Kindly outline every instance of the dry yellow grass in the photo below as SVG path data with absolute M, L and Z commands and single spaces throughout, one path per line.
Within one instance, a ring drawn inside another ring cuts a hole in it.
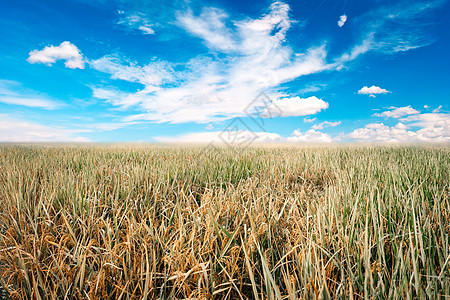
M 284 299 L 337 298 L 436 298 L 450 296 L 450 224 L 449 175 L 450 149 L 445 147 L 283 147 L 236 149 L 212 149 L 152 146 L 0 146 L 0 293 L 13 299 L 33 298 L 38 299 L 142 299 Z

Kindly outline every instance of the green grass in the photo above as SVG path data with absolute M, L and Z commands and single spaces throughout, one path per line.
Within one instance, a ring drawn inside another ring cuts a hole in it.
M 128 146 L 31 146 L 5 145 L 0 148 L 0 291 L 13 299 L 31 298 L 42 299 L 65 298 L 176 299 L 180 298 L 217 299 L 375 298 L 380 299 L 430 298 L 450 297 L 450 147 L 368 147 L 358 146 L 326 147 L 265 147 L 204 149 L 200 147 Z

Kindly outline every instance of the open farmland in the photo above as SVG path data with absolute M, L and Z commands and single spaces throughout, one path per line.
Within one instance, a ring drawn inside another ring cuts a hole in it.
M 450 147 L 337 146 L 325 147 L 260 146 L 243 149 L 161 146 L 96 146 L 2 145 L 0 150 L 0 275 L 2 296 L 14 299 L 32 298 L 102 299 L 174 299 L 185 298 L 208 299 L 256 299 L 373 298 L 389 299 L 450 297 Z

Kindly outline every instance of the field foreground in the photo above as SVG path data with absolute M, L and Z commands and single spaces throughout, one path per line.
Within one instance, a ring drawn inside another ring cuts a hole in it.
M 64 298 L 176 299 L 183 298 L 212 299 L 240 299 L 355 298 L 371 297 L 389 299 L 450 297 L 450 147 L 269 147 L 204 149 L 199 147 L 128 146 L 24 146 L 6 145 L 0 148 L 0 292 L 13 299 L 32 298 L 41 299 Z

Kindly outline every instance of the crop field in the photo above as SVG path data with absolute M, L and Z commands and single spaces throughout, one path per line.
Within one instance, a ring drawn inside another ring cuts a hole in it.
M 306 147 L 280 146 L 258 146 L 246 148 L 134 145 L 2 145 L 0 152 L 0 299 L 267 299 L 359 299 L 364 298 L 383 299 L 450 298 L 450 148 L 442 146 L 310 146 Z

